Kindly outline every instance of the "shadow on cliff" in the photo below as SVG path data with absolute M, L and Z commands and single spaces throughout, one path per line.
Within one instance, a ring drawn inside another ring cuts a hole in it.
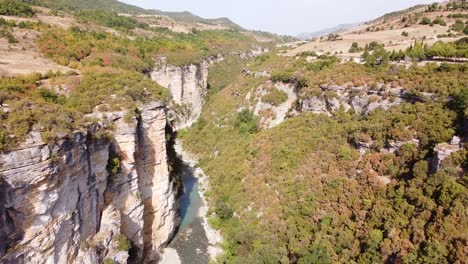
M 142 197 L 144 207 L 143 212 L 143 247 L 144 245 L 143 252 L 144 263 L 157 263 L 157 256 L 153 250 L 153 226 L 155 219 L 155 214 L 152 196 L 154 195 L 152 190 L 153 184 L 152 182 L 147 182 L 149 177 L 146 175 L 154 175 L 155 171 L 154 166 L 148 165 L 151 161 L 151 157 L 155 157 L 156 151 L 152 145 L 147 142 L 151 142 L 151 140 L 143 127 L 143 121 L 139 118 L 137 129 L 137 144 L 138 146 L 135 159 L 138 176 L 138 180 Z
M 186 217 L 187 211 L 190 205 L 190 200 L 188 194 L 190 194 L 194 187 L 194 183 L 185 182 L 187 173 L 192 173 L 193 176 L 193 171 L 188 171 L 190 167 L 180 159 L 175 150 L 175 146 L 177 137 L 177 132 L 173 130 L 172 126 L 168 124 L 166 127 L 167 143 L 167 150 L 168 160 L 170 168 L 170 174 L 172 183 L 173 182 L 175 190 L 177 190 L 177 200 L 179 211 L 179 215 L 182 220 Z M 180 227 L 180 223 L 176 228 L 173 237 L 169 240 L 168 244 L 172 244 L 171 243 L 179 231 Z
M 4 259 L 6 252 L 7 254 L 8 249 L 12 247 L 21 239 L 22 235 L 19 231 L 21 229 L 15 227 L 15 223 L 16 213 L 14 209 L 8 207 L 9 200 L 13 189 L 11 185 L 3 179 L 0 173 L 0 263 L 6 262 L 4 263 L 21 263 L 23 259 Z

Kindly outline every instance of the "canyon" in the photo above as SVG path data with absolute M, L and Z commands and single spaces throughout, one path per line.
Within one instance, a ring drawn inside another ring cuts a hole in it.
M 197 64 L 178 66 L 168 65 L 163 57 L 161 61 L 162 66 L 158 69 L 153 70 L 150 75 L 152 79 L 162 86 L 169 89 L 172 97 L 172 104 L 170 108 L 172 109 L 170 118 L 174 120 L 174 127 L 176 130 L 184 128 L 193 124 L 200 115 L 202 111 L 203 102 L 204 98 L 207 93 L 209 67 L 215 63 L 225 60 L 222 55 L 217 55 L 201 61 Z
M 120 263 L 148 263 L 162 259 L 162 263 L 187 263 L 192 260 L 204 263 L 223 252 L 219 246 L 223 239 L 218 231 L 212 229 L 207 222 L 207 202 L 204 192 L 209 188 L 206 175 L 196 164 L 196 158 L 184 151 L 181 142 L 176 143 L 172 140 L 177 130 L 191 126 L 201 114 L 208 89 L 208 73 L 211 66 L 224 60 L 223 56 L 217 55 L 192 65 L 176 66 L 166 64 L 152 71 L 151 76 L 154 81 L 170 90 L 172 99 L 168 105 L 156 102 L 139 106 L 135 111 L 103 112 L 96 111 L 86 116 L 97 121 L 85 131 L 78 131 L 68 136 L 64 136 L 53 145 L 44 143 L 39 132 L 31 132 L 26 142 L 13 151 L 0 154 L 0 240 L 8 243 L 0 243 L 0 252 L 7 263 L 97 263 L 108 259 Z M 400 87 L 392 88 L 384 85 L 352 87 L 322 84 L 320 92 L 304 93 L 296 84 L 267 81 L 248 93 L 245 99 L 251 102 L 250 110 L 259 117 L 260 124 L 267 128 L 275 127 L 287 119 L 306 112 L 331 116 L 339 110 L 350 111 L 363 115 L 380 108 L 385 110 L 402 102 L 419 100 Z M 452 143 L 438 145 L 435 151 L 437 155 L 432 165 L 436 171 L 443 160 L 452 153 L 461 150 L 459 141 L 455 137 Z M 288 98 L 277 106 L 261 101 L 269 89 L 276 89 L 286 94 Z M 176 159 L 182 163 L 182 175 L 174 175 L 172 166 L 178 166 Z M 370 146 L 363 145 L 359 149 L 361 156 L 370 151 Z M 105 131 L 106 124 L 113 124 L 113 131 Z M 406 142 L 396 142 L 395 151 Z M 268 110 L 274 115 L 263 116 Z M 432 94 L 423 94 L 427 99 Z M 249 55 L 237 55 L 254 57 L 253 53 Z

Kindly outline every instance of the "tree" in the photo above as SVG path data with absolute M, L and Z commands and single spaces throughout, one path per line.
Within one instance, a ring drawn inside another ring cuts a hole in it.
M 376 42 L 371 42 L 367 47 L 363 55 L 364 60 L 366 61 L 366 65 L 370 66 L 374 66 L 385 65 L 387 64 L 390 58 L 389 54 L 385 49 L 383 45 Z M 368 52 L 368 50 L 370 51 L 372 52 Z
M 428 12 L 434 12 L 438 10 L 439 9 L 439 5 L 438 3 L 434 3 L 430 5 L 429 5 L 427 9 Z
M 257 123 L 257 119 L 252 112 L 248 109 L 244 109 L 244 110 L 238 113 L 236 117 L 235 126 L 235 127 L 239 128 L 242 133 L 246 133 L 253 134 L 257 132 L 258 130 Z
M 451 27 L 451 29 L 457 32 L 463 32 L 463 31 L 465 27 L 465 23 L 461 20 L 456 20 L 456 21 Z
M 420 24 L 425 25 L 430 25 L 432 22 L 430 18 L 426 17 L 424 17 L 420 23 Z
M 362 50 L 362 48 L 360 48 L 358 43 L 357 42 L 353 42 L 351 48 L 349 50 L 350 53 L 354 53 L 361 52 Z
M 407 54 L 410 55 L 408 56 L 414 60 L 418 60 L 420 61 L 426 59 L 425 46 L 423 42 L 421 42 L 415 41 L 414 45 L 410 46 L 407 50 Z
M 444 19 L 440 16 L 439 16 L 435 19 L 434 19 L 432 23 L 435 24 L 441 25 L 442 26 L 446 26 L 447 24 Z

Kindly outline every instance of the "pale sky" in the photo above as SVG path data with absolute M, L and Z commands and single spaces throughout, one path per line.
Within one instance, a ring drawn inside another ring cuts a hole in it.
M 188 11 L 205 18 L 228 17 L 245 28 L 262 30 L 281 34 L 296 35 L 303 32 L 312 32 L 341 24 L 364 22 L 390 12 L 399 10 L 419 4 L 433 3 L 437 0 L 122 0 L 120 1 L 150 9 L 159 9 L 165 11 Z

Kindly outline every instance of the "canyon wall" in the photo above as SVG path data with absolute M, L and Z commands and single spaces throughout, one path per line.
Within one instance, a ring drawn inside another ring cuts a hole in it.
M 375 86 L 353 86 L 323 85 L 316 91 L 303 91 L 297 84 L 266 81 L 247 94 L 245 99 L 250 102 L 251 106 L 250 108 L 259 119 L 262 127 L 266 128 L 270 128 L 278 125 L 289 117 L 308 112 L 319 114 L 325 114 L 329 116 L 338 111 L 342 110 L 346 112 L 353 111 L 357 114 L 364 115 L 379 108 L 387 110 L 404 102 L 408 102 L 423 101 L 432 97 L 434 95 L 427 93 L 422 93 L 418 95 L 409 94 L 401 87 L 392 88 L 381 84 Z M 264 100 L 266 95 L 275 89 L 284 93 L 285 97 L 283 101 L 275 104 Z M 244 69 L 244 74 L 259 77 L 269 77 L 269 74 L 265 72 L 255 73 Z
M 158 254 L 172 236 L 179 220 L 175 189 L 169 171 L 166 141 L 166 112 L 164 104 L 152 103 L 140 108 L 139 118 L 127 119 L 124 112 L 97 114 L 93 116 L 115 123 L 115 131 L 110 135 L 99 137 L 100 125 L 92 125 L 88 131 L 75 133 L 67 139 L 60 140 L 52 147 L 44 143 L 37 132 L 31 133 L 28 141 L 14 151 L 0 154 L 0 253 L 2 257 L 0 262 L 11 263 L 98 263 L 107 258 L 120 263 L 126 263 L 129 256 L 126 238 L 130 240 L 134 249 L 132 258 L 142 262 L 157 260 Z
M 182 128 L 191 126 L 197 119 L 200 116 L 204 102 L 204 98 L 208 92 L 207 88 L 208 84 L 208 72 L 211 65 L 225 59 L 220 55 L 203 60 L 197 64 L 178 66 L 168 65 L 163 59 L 161 62 L 162 66 L 156 69 L 151 72 L 151 78 L 162 86 L 169 89 L 172 97 L 172 104 L 170 108 L 173 112 L 174 125 L 176 130 Z
M 208 92 L 208 75 L 210 66 L 225 59 L 221 54 L 201 60 L 198 64 L 194 64 L 179 66 L 169 65 L 166 58 L 161 58 L 154 70 L 150 74 L 152 79 L 160 85 L 169 89 L 172 97 L 169 116 L 175 130 L 177 130 L 189 127 L 196 121 L 201 114 L 205 98 Z M 228 55 L 237 56 L 242 59 L 254 58 L 264 53 L 269 51 L 267 48 L 257 47 L 249 51 L 237 52 L 232 52 Z
M 404 100 L 413 100 L 401 87 L 397 88 L 390 88 L 380 84 L 375 87 L 367 86 L 352 87 L 332 85 L 323 85 L 321 88 L 322 91 L 316 94 L 310 95 L 303 95 L 299 101 L 295 110 L 299 112 L 306 112 L 321 113 L 330 115 L 341 109 L 345 111 L 353 110 L 356 114 L 366 114 L 378 108 L 386 110 L 393 106 L 401 104 Z

